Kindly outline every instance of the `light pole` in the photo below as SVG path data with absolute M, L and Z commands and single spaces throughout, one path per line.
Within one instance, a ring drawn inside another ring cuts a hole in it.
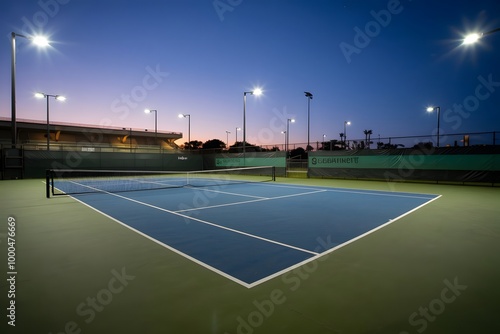
M 311 93 L 306 91 L 305 93 L 304 91 L 306 98 L 307 96 L 308 102 L 308 127 L 307 142 L 307 146 L 306 151 L 309 151 L 310 143 L 310 101 L 312 100 L 313 96 Z
M 287 131 L 281 131 L 281 134 L 284 134 L 284 139 L 285 137 L 284 142 L 285 140 L 284 145 L 284 150 L 286 153 L 286 157 L 287 155 L 287 136 L 286 138 Z
M 259 96 L 262 94 L 262 90 L 259 88 L 257 88 L 252 91 L 247 91 L 243 93 L 243 155 L 245 158 L 246 146 L 246 95 L 249 94 L 257 96 Z
M 187 116 L 188 120 L 188 144 L 190 148 L 190 141 L 191 143 L 190 136 L 190 116 L 192 115 L 188 114 L 179 114 L 178 117 L 181 118 L 186 118 Z
M 150 114 L 148 113 L 154 112 L 155 114 L 155 140 L 157 143 L 157 110 L 147 109 L 145 109 L 144 112 Z
M 434 112 L 432 111 L 437 110 L 437 147 L 439 147 L 440 139 L 440 108 L 439 106 L 433 107 L 435 106 L 431 106 L 426 109 L 428 113 L 429 112 Z
M 39 36 L 27 36 L 19 34 L 12 32 L 11 35 L 11 121 L 12 141 L 12 145 L 15 149 L 17 142 L 17 134 L 16 111 L 16 36 L 25 38 L 32 41 L 35 44 L 39 46 L 45 46 L 49 45 L 48 41 L 45 37 Z
M 500 31 L 500 28 L 497 28 L 490 31 L 483 33 L 472 33 L 467 35 L 463 40 L 462 44 L 465 45 L 473 44 L 477 42 L 486 35 L 488 35 Z
M 235 132 L 236 137 L 235 140 L 235 145 L 237 145 L 238 133 L 238 131 L 242 130 L 241 129 L 240 127 L 236 127 Z
M 48 152 L 50 149 L 50 140 L 49 111 L 49 97 L 54 97 L 56 100 L 61 101 L 65 101 L 66 99 L 64 96 L 41 93 L 37 93 L 36 92 L 35 97 L 40 98 L 46 98 L 46 104 L 47 124 L 47 148 Z
M 295 121 L 295 119 L 287 119 L 287 123 L 286 138 L 286 148 L 287 154 L 288 156 L 289 146 L 289 125 L 290 123 L 294 123 Z
M 346 147 L 347 143 L 347 138 L 346 127 L 347 125 L 351 125 L 351 122 L 349 121 L 344 121 L 344 147 Z
M 227 144 L 226 144 L 227 146 L 228 151 L 229 149 L 229 135 L 231 132 L 226 130 L 226 135 L 227 139 L 226 140 Z

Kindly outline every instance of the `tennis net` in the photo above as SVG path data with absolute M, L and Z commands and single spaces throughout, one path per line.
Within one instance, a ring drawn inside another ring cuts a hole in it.
M 134 171 L 112 170 L 72 170 L 58 169 L 46 171 L 46 196 L 67 195 L 102 192 L 120 192 L 187 187 L 218 187 L 226 185 L 253 182 L 266 182 L 275 180 L 275 168 L 271 166 L 250 167 L 226 169 L 191 171 Z

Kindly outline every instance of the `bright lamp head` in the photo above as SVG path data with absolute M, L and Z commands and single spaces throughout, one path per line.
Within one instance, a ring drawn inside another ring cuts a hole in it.
M 253 90 L 252 93 L 254 95 L 258 96 L 262 95 L 263 92 L 261 88 L 257 88 Z
M 47 38 L 43 36 L 34 36 L 32 39 L 33 43 L 38 46 L 44 47 L 49 45 L 49 42 Z
M 463 41 L 463 44 L 467 45 L 468 44 L 472 44 L 476 42 L 481 38 L 481 34 L 475 33 L 473 33 L 466 36 Z

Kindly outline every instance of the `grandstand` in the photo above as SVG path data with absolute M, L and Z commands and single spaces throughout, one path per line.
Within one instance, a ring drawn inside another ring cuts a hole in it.
M 58 122 L 51 122 L 50 129 L 50 150 L 71 150 L 90 147 L 95 150 L 98 149 L 102 151 L 121 151 L 139 148 L 160 148 L 166 150 L 174 150 L 179 147 L 174 142 L 182 137 L 182 133 L 176 132 L 158 131 L 157 133 L 143 129 L 103 126 L 96 126 L 77 124 Z M 17 119 L 17 143 L 27 149 L 34 149 L 47 150 L 47 125 L 44 121 Z M 0 118 L 0 144 L 3 147 L 10 147 L 11 141 L 11 122 L 10 118 Z

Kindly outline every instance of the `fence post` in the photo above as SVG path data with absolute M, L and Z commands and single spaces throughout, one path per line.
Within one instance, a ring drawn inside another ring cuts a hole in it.
M 46 198 L 50 198 L 50 171 L 48 168 L 46 171 Z

